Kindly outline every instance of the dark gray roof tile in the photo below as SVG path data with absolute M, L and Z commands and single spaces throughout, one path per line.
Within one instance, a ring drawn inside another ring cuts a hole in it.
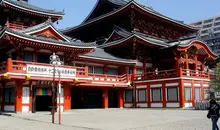
M 105 52 L 105 50 L 100 48 L 94 48 L 96 49 L 92 52 L 86 53 L 88 54 L 80 55 L 83 56 L 90 57 L 104 59 L 109 60 L 113 60 L 121 62 L 124 62 L 135 63 L 138 61 L 129 59 L 123 59 L 112 55 L 112 54 Z
M 45 13 L 51 15 L 64 15 L 64 12 L 58 12 L 54 10 L 50 10 L 41 8 L 30 4 L 27 2 L 20 0 L 21 1 L 13 0 L 1 0 L 0 3 L 8 3 L 18 8 L 24 8 L 24 9 L 36 11 L 40 13 Z
M 38 40 L 44 42 L 54 43 L 62 45 L 66 45 L 74 47 L 87 47 L 96 48 L 96 43 L 94 42 L 87 43 L 81 42 L 76 42 L 70 41 L 72 42 L 61 41 L 57 40 L 44 37 L 39 37 L 26 34 L 19 31 L 12 30 L 8 28 L 5 28 L 4 32 L 5 31 L 16 35 L 27 38 L 31 40 Z

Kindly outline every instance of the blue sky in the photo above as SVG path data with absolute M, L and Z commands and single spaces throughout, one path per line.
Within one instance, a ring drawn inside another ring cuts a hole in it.
M 220 15 L 220 0 L 136 0 L 138 1 L 149 6 L 152 6 L 154 10 L 172 18 L 177 19 L 175 20 L 185 21 L 185 23 L 189 23 L 195 21 L 206 18 L 209 18 L 218 15 Z M 75 26 L 81 23 L 86 17 L 90 12 L 94 6 L 97 0 L 29 0 L 30 3 L 47 9 L 55 9 L 59 11 L 65 10 L 65 15 L 63 19 L 64 20 L 59 21 L 59 25 L 55 25 L 59 28 L 63 28 Z

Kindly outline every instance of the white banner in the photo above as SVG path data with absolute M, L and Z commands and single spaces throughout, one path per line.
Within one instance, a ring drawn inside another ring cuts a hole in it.
M 47 66 L 33 65 L 27 65 L 27 73 L 32 74 L 38 74 L 49 75 L 53 75 L 53 67 L 51 66 L 52 67 Z M 75 77 L 76 75 L 76 69 L 64 68 L 60 67 L 56 67 L 55 69 L 56 75 L 58 75 L 58 71 L 60 71 L 60 75 L 62 76 Z
M 29 87 L 23 87 L 22 90 L 22 103 L 25 104 L 29 104 L 30 91 Z

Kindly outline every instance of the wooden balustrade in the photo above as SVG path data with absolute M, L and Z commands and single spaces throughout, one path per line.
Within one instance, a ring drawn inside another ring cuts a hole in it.
M 114 75 L 100 74 L 93 74 L 89 73 L 89 77 L 93 79 L 92 80 L 96 81 L 109 82 L 121 82 L 125 83 L 126 82 L 130 82 L 131 80 L 131 75 L 127 74 L 123 75 Z
M 24 26 L 23 24 L 12 23 L 8 23 L 8 27 L 15 30 L 20 30 L 28 28 L 28 26 Z
M 116 82 L 114 83 L 121 82 L 126 83 L 131 81 L 131 75 L 127 74 L 123 75 L 116 75 L 98 74 L 88 74 L 88 67 L 81 67 L 65 66 L 65 65 L 59 68 L 72 69 L 76 69 L 76 77 L 92 78 L 94 81 L 105 82 Z M 30 69 L 26 66 L 28 65 L 32 66 L 36 66 L 51 67 L 51 69 L 53 69 L 51 65 L 49 64 L 42 63 L 30 62 L 25 61 L 11 60 L 11 58 L 8 58 L 7 62 L 2 62 L 0 65 L 0 72 L 2 73 L 9 72 L 14 73 L 25 74 L 27 73 L 27 69 Z
M 143 74 L 138 74 L 134 76 L 134 79 L 137 80 L 147 80 L 160 79 L 171 78 L 180 77 L 184 77 L 201 78 L 208 78 L 209 80 L 210 76 L 208 72 L 201 71 L 191 70 L 181 69 L 177 70 L 173 69 L 174 70 L 168 70 L 158 71 L 157 73 L 155 72 L 150 72 Z
M 150 72 L 143 74 L 137 74 L 135 77 L 134 75 L 135 80 L 144 80 L 157 79 L 168 78 L 177 77 L 178 74 L 176 70 L 174 69 L 170 70 L 166 70 L 155 72 Z
M 208 72 L 200 71 L 192 70 L 182 69 L 182 76 L 195 77 L 208 78 L 210 78 L 210 74 Z

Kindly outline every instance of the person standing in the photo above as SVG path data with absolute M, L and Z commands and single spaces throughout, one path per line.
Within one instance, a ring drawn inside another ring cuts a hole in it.
M 219 117 L 219 113 L 220 107 L 218 103 L 213 99 L 211 99 L 210 102 L 210 106 L 208 107 L 208 111 L 207 118 L 211 119 L 209 118 L 211 118 L 212 124 L 212 130 L 219 130 L 219 128 L 217 124 Z

